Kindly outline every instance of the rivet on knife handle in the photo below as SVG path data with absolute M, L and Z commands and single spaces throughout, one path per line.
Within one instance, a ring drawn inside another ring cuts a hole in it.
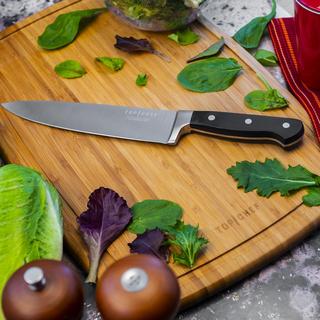
M 291 147 L 300 142 L 304 133 L 304 127 L 302 121 L 297 119 L 265 116 L 222 112 L 194 111 L 190 123 L 191 131 L 199 132 L 209 134 L 220 137 L 239 140 L 258 141 L 267 141 L 274 142 L 285 148 Z

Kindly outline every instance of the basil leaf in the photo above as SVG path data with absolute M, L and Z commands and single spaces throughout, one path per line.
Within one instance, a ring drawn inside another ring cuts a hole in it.
M 223 37 L 221 37 L 221 39 L 212 45 L 210 47 L 194 57 L 188 60 L 187 63 L 193 62 L 199 60 L 206 58 L 208 58 L 216 55 L 221 51 L 224 46 L 225 42 Z
M 266 28 L 270 21 L 275 17 L 276 13 L 276 1 L 272 0 L 272 11 L 268 15 L 261 17 L 257 17 L 252 20 L 246 25 L 241 28 L 233 37 L 241 46 L 247 49 L 251 49 L 256 48 L 259 46 L 261 39 Z
M 267 111 L 269 110 L 283 108 L 288 106 L 288 102 L 280 93 L 277 89 L 272 88 L 268 82 L 264 78 L 261 74 L 257 74 L 257 75 L 265 85 L 268 89 L 264 91 L 262 90 L 256 90 L 246 95 L 244 99 L 245 105 L 249 108 L 260 111 Z
M 232 85 L 242 68 L 235 59 L 231 58 L 210 58 L 205 60 L 196 62 L 188 65 L 179 73 L 177 79 L 182 86 L 187 89 L 192 91 L 199 92 L 215 92 L 222 91 L 226 89 Z
M 136 80 L 136 84 L 139 86 L 146 86 L 147 84 L 148 78 L 147 74 L 143 73 L 142 73 L 138 75 Z
M 187 28 L 180 30 L 176 31 L 176 32 L 169 35 L 168 36 L 169 39 L 174 41 L 179 44 L 184 46 L 192 44 L 196 42 L 200 39 L 200 36 L 192 31 L 191 29 L 187 27 Z
M 69 79 L 82 77 L 85 73 L 86 75 L 86 71 L 81 65 L 78 61 L 72 60 L 67 60 L 57 65 L 54 70 L 61 77 Z
M 191 268 L 194 266 L 196 258 L 197 258 L 201 250 L 209 242 L 206 238 L 199 236 L 199 226 L 186 225 L 182 222 L 177 224 L 176 228 L 170 228 L 170 236 L 173 238 L 168 240 L 168 242 L 176 247 L 176 252 L 173 253 L 173 261 Z
M 115 57 L 98 57 L 97 56 L 96 61 L 100 62 L 105 66 L 113 71 L 118 71 L 122 69 L 125 63 L 124 59 Z
M 80 23 L 82 20 L 96 17 L 99 14 L 106 10 L 106 8 L 99 8 L 95 9 L 85 10 L 80 10 L 71 12 L 64 14 L 59 15 L 52 24 L 48 25 L 45 30 L 38 38 L 38 43 L 41 48 L 49 50 L 57 49 L 65 46 L 69 44 L 74 41 L 79 31 Z
M 259 61 L 262 65 L 267 66 L 275 66 L 278 64 L 278 60 L 276 55 L 272 52 L 267 50 L 261 49 L 259 49 L 254 55 L 254 56 L 258 62 Z
M 167 230 L 170 226 L 174 226 L 177 222 L 182 216 L 182 208 L 177 204 L 170 201 L 164 200 L 146 200 L 141 202 L 136 203 L 132 208 L 133 220 L 131 224 L 129 225 L 128 230 L 133 233 L 137 234 L 141 234 L 148 230 L 153 230 L 157 228 L 163 231 Z
M 314 187 L 308 189 L 308 194 L 303 197 L 303 203 L 308 206 L 310 207 L 315 206 L 320 206 L 320 187 Z
M 286 169 L 277 159 L 266 159 L 265 162 L 255 161 L 257 162 L 251 162 L 247 161 L 237 162 L 235 166 L 233 166 L 227 170 L 227 173 L 233 177 L 238 183 L 238 188 L 244 188 L 245 192 L 249 192 L 256 189 L 259 196 L 270 197 L 273 192 L 280 192 L 281 196 L 287 196 L 291 193 L 305 187 L 319 186 L 319 177 L 309 171 L 300 165 L 294 167 L 290 166 Z

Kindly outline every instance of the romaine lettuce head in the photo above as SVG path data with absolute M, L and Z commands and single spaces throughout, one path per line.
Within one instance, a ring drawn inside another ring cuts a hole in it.
M 0 299 L 1 297 L 3 288 L 6 282 L 13 272 L 26 263 L 36 259 L 61 259 L 62 255 L 63 232 L 63 228 L 59 196 L 55 188 L 49 183 L 37 172 L 29 168 L 13 164 L 9 164 L 0 168 Z M 0 311 L 0 320 L 2 316 Z

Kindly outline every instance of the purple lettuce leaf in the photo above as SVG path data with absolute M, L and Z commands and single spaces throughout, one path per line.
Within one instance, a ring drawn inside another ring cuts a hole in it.
M 110 189 L 101 187 L 93 192 L 90 196 L 87 206 L 88 208 L 85 212 L 81 214 L 77 220 L 80 231 L 89 249 L 90 267 L 89 273 L 86 282 L 96 282 L 97 272 L 101 255 L 107 248 L 125 229 L 132 217 L 132 214 L 125 200 L 114 191 Z
M 137 39 L 133 37 L 122 37 L 118 35 L 116 35 L 116 42 L 114 46 L 118 49 L 127 52 L 131 53 L 134 52 L 148 52 L 156 55 L 160 57 L 166 61 L 169 62 L 171 61 L 170 57 L 169 57 L 158 51 L 153 47 L 149 40 L 145 39 Z
M 167 261 L 169 256 L 169 249 L 168 245 L 164 243 L 166 237 L 164 233 L 158 229 L 147 231 L 142 234 L 137 236 L 137 237 L 133 242 L 128 244 L 131 253 L 137 253 L 154 255 L 160 259 Z

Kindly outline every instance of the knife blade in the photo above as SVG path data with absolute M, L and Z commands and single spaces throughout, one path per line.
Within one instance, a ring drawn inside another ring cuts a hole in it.
M 181 136 L 187 133 L 196 132 L 208 134 L 222 138 L 252 141 L 274 142 L 285 148 L 292 147 L 300 142 L 304 133 L 303 123 L 297 119 L 224 112 L 214 111 L 175 111 L 116 106 L 105 104 L 78 103 L 45 101 L 15 101 L 1 104 L 5 109 L 18 116 L 31 121 L 52 127 L 85 133 L 110 137 L 172 145 L 176 144 Z

